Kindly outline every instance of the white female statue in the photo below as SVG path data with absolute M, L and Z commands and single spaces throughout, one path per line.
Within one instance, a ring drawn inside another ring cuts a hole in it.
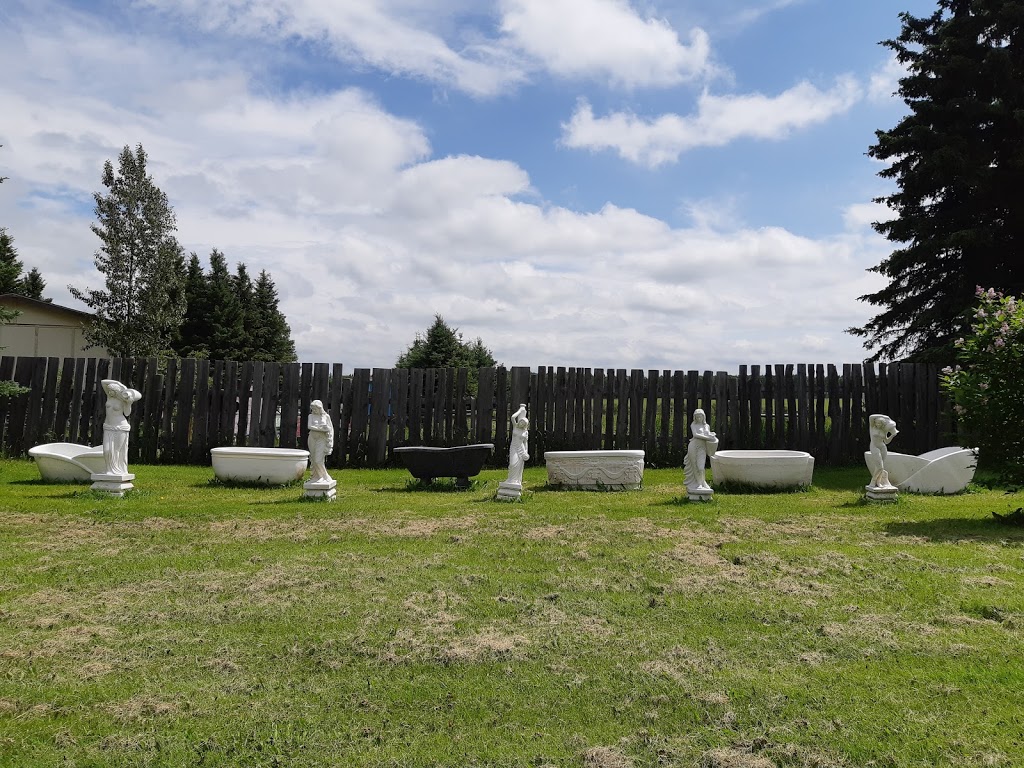
M 521 498 L 522 480 L 525 463 L 529 458 L 528 448 L 529 428 L 526 405 L 522 403 L 519 408 L 511 417 L 512 434 L 510 442 L 508 478 L 500 483 L 497 494 L 498 498 L 511 500 Z
M 334 446 L 334 428 L 330 416 L 325 410 L 321 400 L 313 400 L 310 405 L 310 413 L 308 417 L 308 448 L 310 455 L 310 464 L 311 476 L 309 482 L 318 483 L 328 483 L 332 481 L 325 466 L 326 457 L 330 454 Z
M 684 482 L 690 498 L 710 498 L 712 490 L 706 480 L 705 470 L 707 457 L 714 454 L 718 444 L 718 439 L 707 423 L 705 412 L 701 409 L 695 409 L 690 425 L 692 436 L 688 444 L 686 456 L 684 462 Z
M 141 393 L 115 380 L 102 380 L 101 385 L 106 395 L 105 415 L 102 444 L 106 475 L 128 475 L 128 447 L 130 424 L 128 420 L 133 404 L 141 399 Z
M 871 473 L 871 481 L 867 488 L 872 490 L 883 489 L 887 490 L 896 488 L 889 481 L 888 473 L 885 468 L 885 460 L 888 453 L 887 446 L 898 433 L 896 422 L 888 416 L 883 414 L 873 414 L 868 417 L 870 445 L 869 452 L 865 457 L 868 468 Z

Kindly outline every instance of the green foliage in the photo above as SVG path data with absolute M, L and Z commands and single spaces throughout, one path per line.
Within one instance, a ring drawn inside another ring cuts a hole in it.
M 468 343 L 464 342 L 458 328 L 452 328 L 446 323 L 441 315 L 437 313 L 433 323 L 424 335 L 417 333 L 412 345 L 397 359 L 396 368 L 421 368 L 467 367 L 472 369 L 495 366 L 497 364 L 492 354 L 479 337 L 475 341 Z
M 205 273 L 197 255 L 191 254 L 185 277 L 186 310 L 175 349 L 180 356 L 239 361 L 294 362 L 296 355 L 288 324 L 279 309 L 276 289 L 269 273 L 263 271 L 254 286 L 245 263 L 238 262 L 235 274 L 229 272 L 225 255 L 215 248 L 210 254 L 210 271 Z
M 13 396 L 28 391 L 26 388 L 20 386 L 12 380 L 0 380 L 0 397 L 4 397 Z M 6 324 L 12 322 L 20 313 L 16 311 L 0 306 L 0 324 Z M 0 350 L 4 349 L 0 346 Z
M 13 240 L 6 228 L 0 228 L 0 294 L 20 294 L 19 287 L 21 281 L 23 265 L 18 258 L 18 253 Z
M 943 370 L 942 385 L 952 398 L 966 435 L 980 450 L 980 459 L 984 467 L 995 470 L 1005 480 L 1024 483 L 1024 303 L 1012 296 L 1005 296 L 995 290 L 978 287 L 976 307 L 970 333 L 955 341 L 959 364 Z
M 140 143 L 134 152 L 126 145 L 118 158 L 117 174 L 109 160 L 104 165 L 102 183 L 108 192 L 94 194 L 97 223 L 90 226 L 103 244 L 95 256 L 95 265 L 105 279 L 105 290 L 69 288 L 71 294 L 94 310 L 97 319 L 85 330 L 88 344 L 107 347 L 114 356 L 147 356 L 167 353 L 177 334 L 185 309 L 181 248 L 174 236 L 175 217 L 166 196 L 146 173 L 147 156 Z
M 911 111 L 892 130 L 876 132 L 877 140 L 867 154 L 887 164 L 878 175 L 896 182 L 900 191 L 875 200 L 892 208 L 896 218 L 874 224 L 875 229 L 899 247 L 873 269 L 891 281 L 882 290 L 859 298 L 884 309 L 861 328 L 849 329 L 880 357 L 896 358 L 908 353 L 916 360 L 950 362 L 954 357 L 953 341 L 966 329 L 975 286 L 978 282 L 1015 295 L 1024 295 L 1024 196 L 1024 58 L 1021 54 L 1024 0 L 938 0 L 936 12 L 922 19 L 902 12 L 902 31 L 898 38 L 882 42 L 908 70 L 897 91 Z

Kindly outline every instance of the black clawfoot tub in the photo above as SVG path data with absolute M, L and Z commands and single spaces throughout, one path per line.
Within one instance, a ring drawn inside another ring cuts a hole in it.
M 469 478 L 478 474 L 494 448 L 494 444 L 474 444 L 463 446 L 445 447 L 411 446 L 395 448 L 393 452 L 398 455 L 405 466 L 415 478 L 427 483 L 438 477 L 456 477 L 456 487 L 469 487 Z

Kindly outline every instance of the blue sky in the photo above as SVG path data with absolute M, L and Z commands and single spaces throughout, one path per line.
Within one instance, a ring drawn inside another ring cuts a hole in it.
M 89 229 L 103 162 L 140 141 L 149 153 L 151 174 L 175 207 L 180 243 L 205 259 L 214 246 L 251 269 L 272 272 L 302 361 L 342 362 L 348 367 L 389 366 L 438 312 L 470 339 L 480 336 L 503 364 L 734 370 L 740 364 L 852 362 L 867 354 L 845 328 L 866 322 L 876 311 L 856 298 L 885 284 L 869 272 L 891 249 L 869 226 L 889 213 L 870 200 L 893 191 L 866 154 L 876 129 L 892 128 L 907 108 L 894 94 L 901 70 L 879 41 L 899 34 L 899 10 L 927 16 L 934 1 L 734 0 L 211 0 L 7 0 L 0 11 L 0 176 L 0 226 L 8 227 L 26 267 L 39 267 L 55 302 L 78 307 L 65 286 L 101 287 L 92 259 L 99 242 Z

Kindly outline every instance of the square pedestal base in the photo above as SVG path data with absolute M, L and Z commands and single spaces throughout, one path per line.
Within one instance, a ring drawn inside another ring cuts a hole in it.
M 687 499 L 693 501 L 710 501 L 713 497 L 713 489 L 709 488 L 692 488 L 694 489 L 687 488 Z
M 499 483 L 496 499 L 507 501 L 514 501 L 521 498 L 522 490 L 522 484 L 503 481 Z
M 304 496 L 308 498 L 322 498 L 330 501 L 334 501 L 336 497 L 336 489 L 337 481 L 332 479 L 328 481 L 308 481 L 303 484 L 304 492 Z
M 93 481 L 90 489 L 117 497 L 123 497 L 125 492 L 135 487 L 131 481 L 135 479 L 135 474 L 124 474 L 92 473 L 89 478 Z
M 865 498 L 870 501 L 883 502 L 895 502 L 898 497 L 898 489 L 893 486 L 873 486 L 869 485 L 865 487 Z

